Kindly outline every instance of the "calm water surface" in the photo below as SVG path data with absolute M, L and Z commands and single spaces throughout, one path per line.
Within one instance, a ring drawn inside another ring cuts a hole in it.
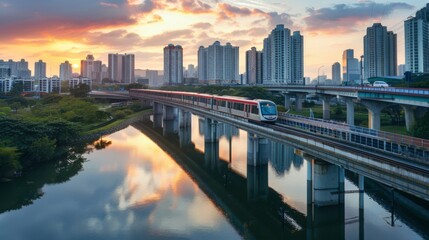
M 308 237 L 316 239 L 423 239 L 428 236 L 427 221 L 409 219 L 404 212 L 409 210 L 398 207 L 392 218 L 391 203 L 380 192 L 379 185 L 366 181 L 366 187 L 375 191 L 364 196 L 365 206 L 363 218 L 359 220 L 359 203 L 358 194 L 346 194 L 344 205 L 334 207 L 314 208 L 307 203 L 307 162 L 290 147 L 271 142 L 268 167 L 252 168 L 247 167 L 249 133 L 223 124 L 218 125 L 218 143 L 207 143 L 204 137 L 204 119 L 192 115 L 190 129 L 186 130 L 173 126 L 163 141 L 161 129 L 159 138 L 151 140 L 137 124 L 103 138 L 113 143 L 104 149 L 92 151 L 84 155 L 85 161 L 67 161 L 64 165 L 47 164 L 36 169 L 16 181 L 0 183 L 0 239 L 240 239 L 244 238 L 269 239 L 304 239 Z M 167 153 L 164 144 L 178 148 L 182 143 L 178 134 L 183 134 L 189 138 L 179 154 Z M 346 172 L 345 190 L 357 190 L 355 174 Z M 297 226 L 281 219 L 282 212 L 295 221 Z M 182 153 L 186 158 L 185 163 L 176 161 Z M 307 220 L 310 213 L 312 217 L 312 224 Z

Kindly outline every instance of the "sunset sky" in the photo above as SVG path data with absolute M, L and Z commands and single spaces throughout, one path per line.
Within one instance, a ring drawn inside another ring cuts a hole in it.
M 183 45 L 184 51 L 184 65 L 197 64 L 197 50 L 200 45 L 206 46 L 218 40 L 223 44 L 227 42 L 240 47 L 240 74 L 245 70 L 245 51 L 254 46 L 261 51 L 263 40 L 276 24 L 283 24 L 292 31 L 299 30 L 304 37 L 305 75 L 313 78 L 317 76 L 317 70 L 321 67 L 320 74 L 325 73 L 330 77 L 332 64 L 341 60 L 343 49 L 354 48 L 357 58 L 364 52 L 362 40 L 367 28 L 375 22 L 380 22 L 390 30 L 398 34 L 398 64 L 404 63 L 404 50 L 403 21 L 425 5 L 426 1 L 420 0 L 378 1 L 354 0 L 337 1 L 333 0 L 302 0 L 298 1 L 280 0 L 120 0 L 0 0 L 0 27 L 2 34 L 0 46 L 0 59 L 17 61 L 24 57 L 29 63 L 30 69 L 33 70 L 35 61 L 41 59 L 47 63 L 47 75 L 59 74 L 59 64 L 67 60 L 76 65 L 89 54 L 107 64 L 107 53 L 134 53 L 136 57 L 136 69 L 163 69 L 163 47 L 170 43 Z

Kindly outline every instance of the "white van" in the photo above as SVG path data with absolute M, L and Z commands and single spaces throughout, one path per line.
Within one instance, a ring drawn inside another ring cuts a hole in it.
M 373 83 L 373 87 L 389 87 L 389 86 L 386 82 L 382 81 L 376 81 Z

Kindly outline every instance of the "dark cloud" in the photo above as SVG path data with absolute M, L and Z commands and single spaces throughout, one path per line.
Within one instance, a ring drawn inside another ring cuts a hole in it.
M 99 32 L 92 33 L 86 38 L 88 42 L 87 43 L 94 45 L 105 45 L 111 47 L 121 48 L 126 47 L 131 47 L 137 45 L 139 45 L 143 43 L 143 39 L 137 34 L 135 33 L 131 33 L 126 30 L 116 30 L 109 32 L 105 33 Z
M 280 14 L 276 12 L 270 12 L 268 13 L 267 14 L 268 18 L 270 27 L 274 27 L 279 24 L 284 24 L 286 28 L 291 28 L 293 25 L 294 24 L 292 19 L 290 15 L 286 13 L 280 13 Z
M 136 23 L 136 19 L 132 17 L 135 11 L 134 6 L 130 6 L 126 0 L 95 1 L 79 0 L 50 0 L 38 1 L 16 0 L 2 0 L 6 7 L 0 9 L 0 29 L 4 32 L 8 32 L 8 34 L 2 36 L 3 40 L 12 40 L 18 38 L 33 38 L 44 37 L 67 38 L 76 38 L 90 30 L 107 27 L 113 27 L 129 25 Z
M 166 32 L 144 39 L 142 43 L 141 47 L 160 46 L 165 46 L 170 43 L 177 45 L 187 41 L 192 38 L 194 33 L 192 29 L 182 29 L 184 30 L 179 30 Z
M 339 4 L 335 5 L 331 8 L 323 8 L 317 9 L 311 8 L 307 9 L 309 16 L 303 19 L 307 26 L 307 30 L 312 31 L 325 31 L 333 33 L 342 33 L 351 31 L 355 31 L 355 27 L 359 24 L 374 18 L 384 17 L 390 15 L 393 11 L 402 9 L 409 10 L 414 8 L 413 6 L 403 2 L 385 3 L 377 3 L 370 1 L 366 1 L 348 5 L 344 4 Z

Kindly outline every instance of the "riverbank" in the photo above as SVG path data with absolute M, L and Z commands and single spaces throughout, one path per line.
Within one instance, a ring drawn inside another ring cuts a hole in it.
M 143 120 L 143 119 L 152 114 L 152 109 L 147 109 L 142 111 L 141 111 L 130 115 L 123 119 L 119 119 L 106 125 L 102 126 L 98 128 L 92 129 L 82 134 L 82 136 L 78 139 L 75 141 L 94 141 L 105 135 L 111 134 L 115 132 L 123 129 L 135 122 Z

